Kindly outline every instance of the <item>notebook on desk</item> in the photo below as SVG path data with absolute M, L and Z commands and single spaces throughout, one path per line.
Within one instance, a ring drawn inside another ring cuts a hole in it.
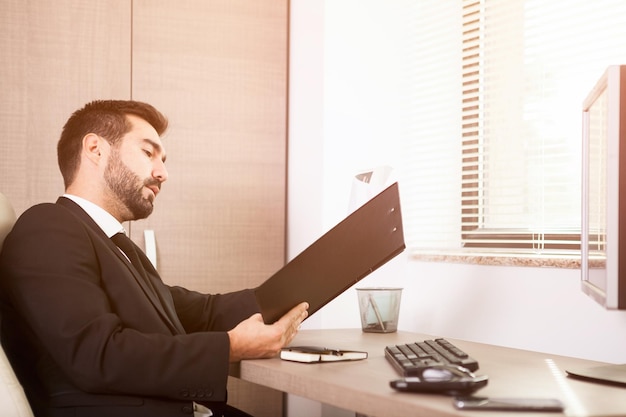
M 276 321 L 296 305 L 304 301 L 309 303 L 309 316 L 369 274 L 403 251 L 405 247 L 401 214 L 398 184 L 394 183 L 350 215 L 321 237 L 257 288 L 255 292 L 265 323 L 272 323 Z

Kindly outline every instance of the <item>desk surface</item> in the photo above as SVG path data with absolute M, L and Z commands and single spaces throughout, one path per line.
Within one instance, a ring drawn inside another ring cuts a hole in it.
M 386 334 L 364 333 L 359 329 L 334 329 L 330 330 L 302 330 L 291 345 L 317 345 L 332 348 L 366 350 L 369 354 L 368 359 L 362 361 L 314 364 L 305 364 L 283 361 L 277 358 L 261 360 L 247 360 L 232 369 L 232 375 L 241 379 L 314 400 L 374 417 L 449 416 L 481 416 L 496 417 L 504 414 L 514 416 L 553 417 L 563 414 L 553 413 L 510 413 L 482 411 L 459 411 L 453 407 L 451 397 L 440 395 L 408 393 L 398 392 L 389 387 L 389 381 L 399 377 L 385 358 L 383 351 L 385 346 L 433 338 L 433 336 L 404 332 Z M 452 342 L 478 360 L 481 368 L 475 373 L 489 375 L 489 384 L 476 394 L 497 397 L 552 397 L 561 399 L 566 405 L 565 414 L 569 416 L 626 416 L 626 388 L 577 380 L 566 376 L 565 369 L 598 366 L 604 363 L 463 341 L 449 338 Z

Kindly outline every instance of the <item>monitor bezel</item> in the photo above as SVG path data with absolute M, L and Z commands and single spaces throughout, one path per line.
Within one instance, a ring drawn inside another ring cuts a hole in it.
M 607 309 L 626 309 L 626 242 L 620 242 L 626 233 L 626 167 L 621 167 L 620 161 L 626 162 L 626 141 L 624 133 L 626 129 L 626 66 L 622 65 L 609 66 L 583 102 L 583 135 L 582 194 L 581 251 L 581 276 L 582 290 L 589 296 Z M 605 91 L 607 95 L 606 190 L 606 270 L 604 281 L 592 279 L 590 272 L 589 229 L 589 149 L 590 131 L 589 110 Z

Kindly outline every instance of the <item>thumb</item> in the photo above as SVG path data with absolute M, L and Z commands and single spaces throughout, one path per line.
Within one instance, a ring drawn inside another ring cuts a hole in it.
M 259 322 L 264 323 L 263 317 L 262 317 L 261 313 L 255 313 L 249 318 L 252 320 Z

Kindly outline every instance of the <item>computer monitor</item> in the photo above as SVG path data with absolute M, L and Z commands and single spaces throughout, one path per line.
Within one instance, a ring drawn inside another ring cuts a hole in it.
M 609 66 L 583 102 L 583 142 L 581 249 L 582 290 L 606 309 L 626 309 L 626 65 Z

